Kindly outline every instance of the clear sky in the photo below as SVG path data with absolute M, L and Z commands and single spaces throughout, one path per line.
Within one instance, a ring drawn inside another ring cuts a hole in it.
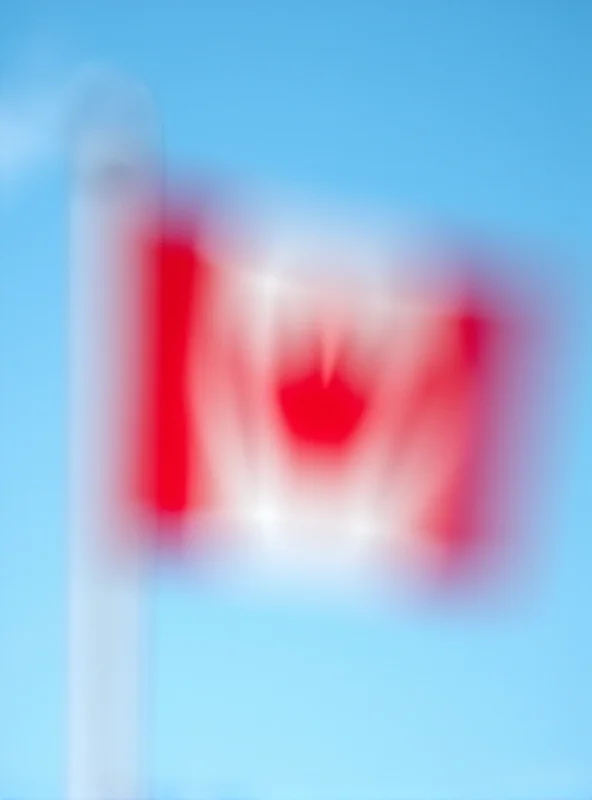
M 258 800 L 583 800 L 592 796 L 592 361 L 588 352 L 592 334 L 592 3 L 581 0 L 439 0 L 317 0 L 21 1 L 0 3 L 0 721 L 0 797 L 57 800 L 64 791 L 65 731 L 65 641 L 67 245 L 66 224 L 68 189 L 53 120 L 64 83 L 88 60 L 116 65 L 148 84 L 162 119 L 168 156 L 180 171 L 207 169 L 292 189 L 433 217 L 535 255 L 513 268 L 549 291 L 560 325 L 533 414 L 546 405 L 553 411 L 540 436 L 542 475 L 532 495 L 529 533 L 538 546 L 537 578 L 503 604 L 442 610 L 290 606 L 242 597 L 239 592 L 163 575 L 153 586 L 152 696 L 148 720 L 152 787 L 162 800 L 205 800 L 227 792 Z

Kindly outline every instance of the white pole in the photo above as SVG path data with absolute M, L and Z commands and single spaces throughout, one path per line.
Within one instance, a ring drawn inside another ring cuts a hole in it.
M 98 120 L 77 133 L 71 220 L 71 330 L 70 479 L 71 501 L 69 564 L 69 705 L 68 800 L 144 800 L 140 746 L 143 725 L 140 704 L 142 688 L 142 567 L 140 558 L 118 559 L 108 545 L 109 537 L 116 536 L 110 501 L 109 443 L 114 444 L 115 418 L 110 405 L 114 358 L 122 344 L 114 340 L 119 327 L 112 280 L 114 271 L 123 267 L 115 249 L 116 230 L 137 207 L 136 201 L 141 198 L 144 163 L 137 147 L 112 123 L 103 128 Z

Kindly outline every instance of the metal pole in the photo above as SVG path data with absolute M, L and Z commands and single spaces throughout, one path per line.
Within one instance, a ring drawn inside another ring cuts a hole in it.
M 69 697 L 68 800 L 142 800 L 141 717 L 142 665 L 142 554 L 119 558 L 110 545 L 120 532 L 112 529 L 122 521 L 110 513 L 113 509 L 112 454 L 117 418 L 112 405 L 115 358 L 122 344 L 116 341 L 118 314 L 114 306 L 113 279 L 126 273 L 117 246 L 118 232 L 144 199 L 145 166 L 141 138 L 132 136 L 129 122 L 106 115 L 99 101 L 109 99 L 109 86 L 102 86 L 103 95 L 92 98 L 75 136 L 71 217 L 70 446 L 69 633 L 68 693 Z M 120 109 L 126 110 L 125 94 L 119 97 Z M 129 94 L 130 109 L 136 98 Z

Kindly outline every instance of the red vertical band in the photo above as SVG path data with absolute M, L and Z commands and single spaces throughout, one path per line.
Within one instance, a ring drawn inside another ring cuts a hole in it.
M 202 305 L 206 300 L 208 271 L 204 259 L 198 254 L 195 233 L 179 219 L 168 219 L 165 224 L 148 231 L 142 244 L 141 273 L 141 324 L 142 372 L 140 397 L 141 437 L 138 450 L 139 503 L 149 515 L 167 523 L 158 525 L 158 538 L 167 541 L 180 539 L 184 519 L 194 503 L 193 489 L 200 466 L 191 405 L 190 383 L 196 330 L 201 316 Z

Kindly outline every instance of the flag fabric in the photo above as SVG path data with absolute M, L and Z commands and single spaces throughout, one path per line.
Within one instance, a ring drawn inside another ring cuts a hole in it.
M 128 265 L 135 273 L 135 288 L 128 301 L 138 347 L 126 375 L 129 426 L 120 447 L 126 466 L 127 502 L 143 515 L 144 545 L 210 553 L 240 561 L 329 573 L 391 571 L 446 575 L 465 562 L 483 536 L 483 526 L 476 513 L 483 510 L 487 456 L 484 435 L 493 425 L 487 393 L 492 381 L 492 348 L 499 320 L 460 264 L 441 256 L 438 270 L 425 269 L 425 260 L 392 256 L 392 268 L 376 269 L 375 254 L 357 247 L 353 268 L 342 269 L 332 242 L 299 234 L 260 235 L 255 243 L 229 246 L 197 212 L 181 208 L 145 218 L 128 254 Z M 351 263 L 353 249 L 344 245 L 339 254 Z

